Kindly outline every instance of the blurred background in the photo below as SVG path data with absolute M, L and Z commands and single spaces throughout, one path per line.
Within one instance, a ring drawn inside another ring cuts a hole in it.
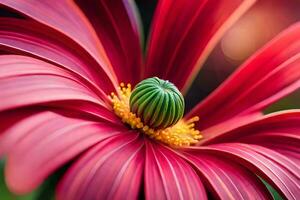
M 300 0 L 258 0 L 256 4 L 246 13 L 241 17 L 235 25 L 230 28 L 218 44 L 209 57 L 198 75 L 186 98 L 187 106 L 188 110 L 205 97 L 223 81 L 242 63 L 253 53 L 280 32 L 294 23 L 300 20 Z M 6 188 L 3 175 L 3 163 L 5 162 L 0 160 L 0 200 L 31 200 L 42 199 L 40 200 L 54 199 L 53 195 L 58 177 L 60 177 L 64 170 L 63 168 L 47 179 L 42 186 L 30 194 L 23 196 L 17 196 L 10 193 Z M 156 0 L 136 0 L 139 9 L 141 14 L 144 27 L 145 39 L 149 30 L 150 24 L 156 4 Z M 300 90 L 287 97 L 266 109 L 266 113 L 272 112 L 285 109 L 300 108 Z M 9 16 L 13 16 L 15 14 L 0 10 L 0 15 Z
M 213 51 L 207 60 L 202 69 L 199 73 L 192 87 L 187 96 L 188 101 L 192 103 L 188 105 L 190 108 L 209 94 L 213 90 L 250 56 L 280 32 L 294 23 L 300 21 L 300 0 L 289 0 L 285 1 L 281 0 L 258 0 L 256 4 L 241 17 L 227 32 Z M 266 113 L 285 109 L 300 108 L 300 90 L 285 98 L 268 108 L 267 107 Z

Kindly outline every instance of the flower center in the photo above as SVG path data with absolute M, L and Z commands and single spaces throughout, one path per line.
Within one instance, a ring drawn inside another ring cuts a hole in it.
M 131 85 L 127 84 L 121 83 L 119 88 L 118 95 L 113 93 L 111 95 L 111 99 L 114 111 L 117 116 L 121 118 L 123 122 L 129 125 L 133 129 L 137 129 L 149 136 L 149 137 L 157 140 L 174 147 L 187 146 L 197 143 L 202 137 L 199 131 L 194 129 L 194 123 L 200 119 L 197 116 L 187 120 L 182 119 L 184 111 L 184 100 L 182 95 L 175 85 L 167 81 L 162 80 L 156 77 L 152 77 L 144 80 L 137 84 L 133 91 L 131 91 Z
M 156 77 L 152 78 L 149 78 L 142 81 L 138 84 L 132 92 L 129 103 L 130 103 L 130 111 L 134 113 L 146 124 L 153 128 L 165 128 L 175 124 L 182 118 L 184 111 L 184 101 L 183 97 L 175 85 L 167 81 L 162 80 Z

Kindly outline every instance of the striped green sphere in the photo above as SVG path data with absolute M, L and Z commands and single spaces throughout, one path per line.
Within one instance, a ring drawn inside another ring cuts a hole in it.
M 174 84 L 156 77 L 152 77 L 144 80 L 137 84 L 132 93 L 130 97 L 130 111 L 134 113 L 141 118 L 144 124 L 156 129 L 165 128 L 171 126 L 175 124 L 183 117 L 185 105 L 183 96 Z

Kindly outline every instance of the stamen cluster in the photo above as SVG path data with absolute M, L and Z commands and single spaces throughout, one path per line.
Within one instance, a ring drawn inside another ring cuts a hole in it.
M 200 132 L 194 128 L 195 124 L 199 119 L 197 116 L 187 120 L 182 119 L 178 121 L 175 125 L 165 128 L 159 129 L 155 129 L 143 123 L 141 119 L 136 114 L 131 112 L 130 109 L 129 102 L 132 91 L 131 84 L 127 84 L 121 83 L 119 88 L 118 94 L 112 93 L 110 97 L 112 102 L 114 111 L 117 116 L 121 118 L 122 122 L 127 124 L 133 129 L 137 129 L 152 138 L 173 147 L 188 146 L 197 143 L 202 137 Z

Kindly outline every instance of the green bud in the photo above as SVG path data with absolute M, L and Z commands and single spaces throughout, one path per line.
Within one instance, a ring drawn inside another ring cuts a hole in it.
M 174 84 L 156 77 L 152 77 L 144 80 L 137 84 L 132 93 L 130 97 L 130 110 L 142 119 L 143 123 L 148 126 L 152 128 L 165 128 L 174 125 L 183 117 L 185 105 L 183 96 Z

